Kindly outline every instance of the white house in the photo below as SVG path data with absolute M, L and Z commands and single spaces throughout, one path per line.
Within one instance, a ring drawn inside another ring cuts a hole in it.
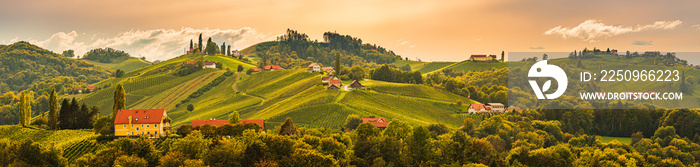
M 499 103 L 487 103 L 486 106 L 490 107 L 492 112 L 500 113 L 504 113 L 505 111 L 505 106 L 503 104 Z
M 238 50 L 236 50 L 232 51 L 232 54 L 230 55 L 238 57 L 242 55 L 241 54 Z
M 214 62 L 205 61 L 203 64 L 204 64 L 203 69 L 210 68 L 216 68 L 216 63 Z
M 313 63 L 309 65 L 307 71 L 310 72 L 321 72 L 321 66 L 317 63 Z
M 487 111 L 485 106 L 483 105 L 485 104 L 471 104 L 468 109 L 468 113 L 471 114 L 486 113 L 489 111 Z

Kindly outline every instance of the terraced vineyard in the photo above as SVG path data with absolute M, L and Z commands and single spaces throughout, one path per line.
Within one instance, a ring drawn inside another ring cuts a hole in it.
M 137 59 L 139 58 L 130 57 L 126 58 L 127 57 L 124 58 L 114 59 L 112 63 L 103 63 L 95 61 L 86 60 L 82 60 L 89 63 L 109 69 L 114 70 L 120 69 L 127 72 L 131 71 L 148 66 L 151 64 L 141 60 Z
M 77 142 L 87 139 L 95 138 L 97 135 L 91 129 L 87 130 L 66 130 L 54 131 L 39 129 L 22 128 L 22 127 L 15 125 L 0 125 L 0 139 L 7 139 L 11 141 L 21 141 L 26 139 L 30 139 L 36 142 L 43 144 L 47 144 L 52 143 L 59 147 L 63 147 L 71 144 Z
M 67 146 L 63 149 L 63 157 L 65 157 L 67 161 L 67 163 L 71 164 L 71 163 L 75 162 L 75 160 L 84 155 L 88 153 L 93 153 L 100 149 L 103 145 L 97 143 L 96 140 L 91 139 L 88 139 L 77 142 L 76 142 Z
M 219 62 L 223 64 L 224 65 L 223 69 L 229 68 L 233 71 L 236 71 L 239 64 L 243 66 L 245 70 L 244 71 L 250 68 L 250 67 L 254 67 L 254 65 L 242 62 L 237 59 L 231 58 L 233 57 L 221 56 L 207 56 L 203 58 L 206 61 L 210 61 Z

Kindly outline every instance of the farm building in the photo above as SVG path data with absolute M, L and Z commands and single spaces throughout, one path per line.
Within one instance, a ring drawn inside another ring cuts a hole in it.
M 332 86 L 333 87 L 340 88 L 342 85 L 341 80 L 336 77 L 331 78 L 328 82 L 328 87 L 330 90 Z
M 468 113 L 473 114 L 484 113 L 488 113 L 488 111 L 487 111 L 485 106 L 482 104 L 470 104 L 469 108 L 468 109 Z
M 323 76 L 322 78 L 322 82 L 323 84 L 327 84 L 331 78 L 334 78 L 331 76 Z
M 207 124 L 212 125 L 217 127 L 220 126 L 227 124 L 229 124 L 229 121 L 227 120 L 192 120 L 190 125 L 193 127 L 195 127 L 205 125 Z M 264 124 L 264 120 L 262 119 L 244 119 L 240 120 L 240 123 L 245 124 L 250 123 L 254 123 L 260 126 L 263 130 L 265 129 Z
M 234 56 L 239 57 L 237 56 L 241 56 L 241 53 L 237 50 L 233 50 L 235 51 L 232 51 L 231 55 Z
M 170 120 L 167 115 L 165 109 L 130 109 L 128 110 L 124 109 L 118 111 L 114 120 L 115 136 L 136 136 L 159 137 L 165 136 L 170 129 Z
M 505 109 L 505 106 L 503 104 L 499 103 L 488 103 L 484 106 L 489 107 L 490 107 L 490 111 L 498 113 L 504 113 Z
M 387 121 L 383 118 L 362 118 L 362 123 L 369 123 L 373 124 L 373 125 L 381 130 L 383 130 L 388 126 L 389 122 L 385 122 Z
M 307 71 L 310 72 L 321 72 L 321 66 L 317 63 L 313 63 L 309 65 Z
M 250 68 L 254 71 L 252 72 L 259 72 L 262 70 L 258 67 L 252 67 Z
M 355 89 L 366 90 L 366 87 L 360 84 L 359 81 L 355 80 L 349 85 L 350 89 Z
M 95 86 L 86 86 L 84 89 L 90 90 L 90 92 L 94 92 L 96 88 Z
M 216 63 L 214 62 L 209 61 L 205 61 L 204 64 L 203 69 L 210 68 L 216 68 Z
M 269 66 L 265 66 L 264 69 L 266 71 L 272 71 L 285 69 L 278 65 L 267 65 Z
M 334 71 L 334 67 L 322 67 L 321 70 L 327 72 L 333 72 Z
M 470 60 L 475 61 L 489 61 L 497 59 L 496 55 L 471 55 Z

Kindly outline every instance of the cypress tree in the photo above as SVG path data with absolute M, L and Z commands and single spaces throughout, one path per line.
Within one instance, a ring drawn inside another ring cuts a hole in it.
M 69 129 L 77 129 L 78 127 L 78 118 L 81 114 L 80 112 L 80 108 L 79 104 L 75 98 L 72 98 L 69 109 L 68 128 Z
M 28 127 L 30 125 L 31 113 L 31 95 L 27 95 L 27 92 L 21 92 L 22 95 L 20 96 L 19 109 L 18 114 L 19 112 L 19 124 L 24 127 Z
M 126 100 L 125 95 L 125 91 L 122 85 L 123 84 L 118 84 L 114 92 L 114 99 L 112 117 L 114 120 L 116 117 L 116 115 L 118 111 L 125 108 L 125 104 Z
M 221 47 L 220 50 L 221 54 L 224 55 L 225 55 L 226 50 L 226 46 L 225 42 L 223 42 Z
M 190 47 L 188 48 L 193 49 L 193 40 L 191 39 L 190 43 Z
M 200 33 L 199 38 L 199 40 L 198 47 L 200 53 L 202 50 L 202 34 Z
M 228 45 L 227 52 L 226 50 L 227 56 L 229 56 L 231 55 L 231 45 Z
M 279 135 L 298 135 L 298 133 L 297 129 L 294 124 L 291 118 L 289 116 L 282 125 L 279 132 Z
M 57 130 L 58 128 L 58 105 L 57 96 L 55 90 L 55 88 L 53 88 L 50 95 L 49 100 L 49 126 L 51 130 Z
M 59 127 L 62 129 L 67 129 L 68 126 L 69 112 L 70 105 L 67 99 L 64 98 L 61 104 L 59 112 L 59 121 L 57 122 Z

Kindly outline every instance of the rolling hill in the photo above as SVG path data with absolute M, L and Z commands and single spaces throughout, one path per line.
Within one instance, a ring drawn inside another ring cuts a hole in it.
M 104 63 L 102 62 L 83 59 L 82 60 L 91 64 L 105 68 L 109 69 L 114 70 L 120 69 L 126 72 L 128 72 L 151 65 L 151 63 L 132 57 L 120 57 L 122 58 L 117 58 L 112 60 L 112 62 L 108 63 Z
M 187 124 L 192 120 L 213 119 L 225 119 L 233 111 L 238 111 L 243 119 L 265 119 L 268 127 L 274 127 L 282 123 L 286 117 L 291 117 L 298 126 L 336 128 L 341 125 L 349 114 L 356 114 L 366 117 L 372 116 L 384 117 L 389 120 L 398 119 L 406 120 L 409 124 L 418 125 L 433 123 L 442 123 L 452 128 L 458 128 L 465 116 L 456 113 L 464 106 L 456 106 L 457 101 L 461 101 L 466 105 L 477 102 L 451 93 L 424 85 L 391 83 L 371 80 L 361 81 L 372 90 L 357 90 L 353 91 L 329 90 L 321 84 L 321 74 L 308 72 L 304 69 L 294 69 L 258 72 L 248 76 L 242 73 L 229 76 L 222 75 L 227 70 L 205 69 L 183 76 L 172 75 L 185 60 L 203 60 L 221 62 L 224 66 L 233 68 L 239 65 L 249 68 L 254 66 L 227 56 L 206 56 L 199 54 L 189 54 L 129 72 L 122 78 L 110 78 L 94 85 L 105 88 L 78 99 L 90 105 L 96 105 L 103 109 L 101 115 L 111 114 L 113 89 L 117 83 L 122 83 L 126 90 L 127 108 L 165 108 L 176 126 Z M 224 79 L 218 84 L 194 99 L 189 96 L 218 77 Z M 192 103 L 196 108 L 190 112 L 185 108 Z

